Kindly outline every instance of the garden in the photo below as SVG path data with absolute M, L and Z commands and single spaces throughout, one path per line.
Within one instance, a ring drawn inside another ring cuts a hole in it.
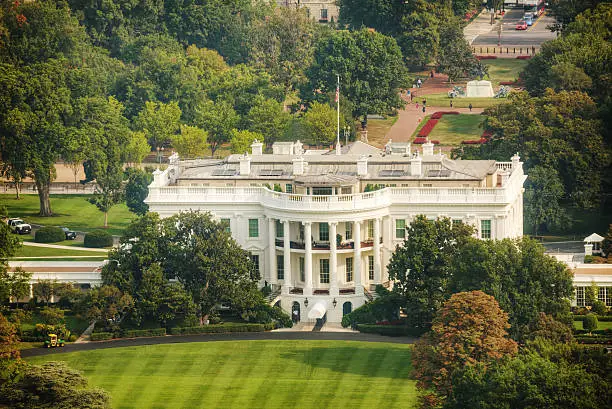
M 460 114 L 455 111 L 436 111 L 432 115 L 428 116 L 424 120 L 415 131 L 416 136 L 413 141 L 414 144 L 423 144 L 428 140 L 435 144 L 456 146 L 462 144 L 478 144 L 486 142 L 490 134 L 483 130 L 483 123 L 485 118 L 481 115 Z

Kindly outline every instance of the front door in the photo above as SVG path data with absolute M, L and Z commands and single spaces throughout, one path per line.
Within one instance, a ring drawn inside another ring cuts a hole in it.
M 297 302 L 293 302 L 292 309 L 292 319 L 294 323 L 296 323 L 300 321 L 300 304 Z
M 345 302 L 343 305 L 343 315 L 346 315 L 352 312 L 352 303 L 350 302 Z

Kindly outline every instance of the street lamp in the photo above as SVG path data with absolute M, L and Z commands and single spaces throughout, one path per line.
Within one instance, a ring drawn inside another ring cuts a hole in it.
M 332 303 L 334 308 L 336 308 L 337 304 L 337 300 L 334 298 Z
M 304 306 L 307 307 L 309 302 L 308 303 L 308 299 L 307 297 L 304 301 Z

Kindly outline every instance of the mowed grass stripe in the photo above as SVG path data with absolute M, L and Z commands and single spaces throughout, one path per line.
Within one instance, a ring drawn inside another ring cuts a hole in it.
M 111 393 L 113 407 L 117 409 L 240 408 L 281 408 L 292 407 L 320 409 L 324 407 L 365 408 L 392 407 L 411 408 L 416 404 L 414 381 L 406 378 L 411 369 L 409 345 L 337 341 L 225 341 L 221 342 L 158 345 L 86 351 L 32 358 L 28 360 L 34 363 L 63 359 L 72 367 L 83 370 L 92 385 L 102 387 Z

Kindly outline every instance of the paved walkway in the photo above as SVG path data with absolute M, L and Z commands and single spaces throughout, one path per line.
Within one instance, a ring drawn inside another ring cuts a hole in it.
M 464 36 L 470 45 L 479 35 L 488 33 L 492 31 L 496 24 L 491 25 L 491 14 L 484 9 L 483 9 L 481 13 L 464 28 Z
M 154 337 L 148 338 L 121 339 L 110 341 L 106 341 L 68 344 L 62 348 L 34 348 L 21 351 L 21 356 L 25 358 L 29 357 L 72 352 L 123 347 L 183 343 L 230 341 L 248 341 L 269 340 L 278 341 L 282 340 L 297 341 L 301 340 L 318 341 L 328 341 L 332 340 L 339 341 L 378 342 L 405 344 L 412 344 L 418 339 L 413 337 L 389 337 L 373 334 L 338 332 L 264 332 L 262 333 L 203 334 L 199 335 Z
M 108 253 L 109 249 L 103 249 L 91 248 L 72 246 L 58 245 L 42 243 L 28 242 L 24 241 L 22 244 L 26 246 L 39 247 L 53 248 L 57 249 L 74 250 L 79 250 L 95 252 Z M 60 256 L 65 258 L 67 256 Z M 45 258 L 49 258 L 46 255 Z

